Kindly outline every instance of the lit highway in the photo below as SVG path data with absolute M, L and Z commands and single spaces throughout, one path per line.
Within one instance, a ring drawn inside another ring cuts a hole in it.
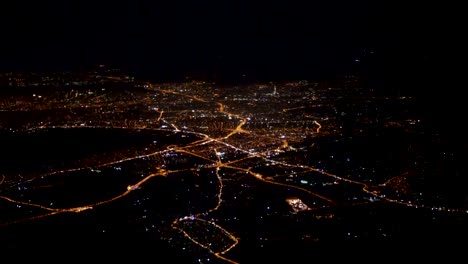
M 306 118 L 303 112 L 310 108 L 306 99 L 293 102 L 291 98 L 283 98 L 275 94 L 258 96 L 254 100 L 261 100 L 255 104 L 240 97 L 216 96 L 217 90 L 206 84 L 163 84 L 144 83 L 145 92 L 140 94 L 126 93 L 130 99 L 114 100 L 109 90 L 102 94 L 84 95 L 63 99 L 63 97 L 50 98 L 47 104 L 43 105 L 41 111 L 59 109 L 70 111 L 85 110 L 93 114 L 67 114 L 58 119 L 39 120 L 24 125 L 21 130 L 35 132 L 56 129 L 68 130 L 81 129 L 109 129 L 139 132 L 164 132 L 182 138 L 189 136 L 195 139 L 187 143 L 174 143 L 159 149 L 156 144 L 120 152 L 110 155 L 78 161 L 78 165 L 36 172 L 10 180 L 8 175 L 2 175 L 0 182 L 0 199 L 20 207 L 40 209 L 41 213 L 0 223 L 4 227 L 50 217 L 59 214 L 73 213 L 80 214 L 115 202 L 145 189 L 148 183 L 159 177 L 165 178 L 183 175 L 201 174 L 199 170 L 213 170 L 216 181 L 210 188 L 214 189 L 211 206 L 174 218 L 170 226 L 194 245 L 202 248 L 220 260 L 230 263 L 239 263 L 236 259 L 229 256 L 230 251 L 242 242 L 242 238 L 221 223 L 213 219 L 213 215 L 224 207 L 226 186 L 236 181 L 236 177 L 250 177 L 262 183 L 293 192 L 303 199 L 318 200 L 317 205 L 304 204 L 308 212 L 333 207 L 343 202 L 325 190 L 326 186 L 355 185 L 359 192 L 352 195 L 358 197 L 357 201 L 346 200 L 347 206 L 360 205 L 377 201 L 396 204 L 420 210 L 435 210 L 448 213 L 468 213 L 468 208 L 445 207 L 414 200 L 410 196 L 400 197 L 389 192 L 396 180 L 409 175 L 412 169 L 381 180 L 361 179 L 350 174 L 335 173 L 333 169 L 314 166 L 307 160 L 315 158 L 293 159 L 283 158 L 285 153 L 300 153 L 300 143 L 305 137 L 318 138 L 336 134 L 339 127 L 326 113 Z M 92 202 L 70 207 L 58 207 L 32 200 L 23 200 L 21 193 L 11 191 L 24 185 L 46 180 L 51 177 L 68 177 L 72 173 L 108 171 L 133 162 L 144 162 L 149 169 L 138 179 L 133 179 L 121 186 L 120 193 Z M 200 162 L 191 166 L 180 168 L 170 167 L 168 156 L 189 158 Z M 3 108 L 8 110 L 35 111 L 39 106 L 35 103 L 13 106 L 4 101 Z M 138 106 L 143 116 L 128 116 L 117 114 L 128 112 Z M 321 184 L 311 185 L 315 178 Z M 112 77 L 114 81 L 123 81 L 119 78 Z M 208 232 L 213 235 L 201 236 Z

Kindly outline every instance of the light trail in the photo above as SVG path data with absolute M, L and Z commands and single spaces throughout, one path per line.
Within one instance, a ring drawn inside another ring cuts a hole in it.
M 194 243 L 205 249 L 209 250 L 212 254 L 221 259 L 227 261 L 231 263 L 238 263 L 221 255 L 228 252 L 238 244 L 238 239 L 226 230 L 220 226 L 213 222 L 208 221 L 201 218 L 200 217 L 208 214 L 214 211 L 218 210 L 221 205 L 222 201 L 223 182 L 221 177 L 219 174 L 220 166 L 216 166 L 216 176 L 218 180 L 219 186 L 219 190 L 217 196 L 217 204 L 212 208 L 204 212 L 174 220 L 172 224 L 173 227 L 183 233 L 183 235 Z M 189 235 L 183 228 L 177 227 L 177 224 L 182 221 L 186 221 L 188 219 L 200 221 L 207 222 L 213 225 L 219 229 L 233 241 L 231 245 L 222 251 L 220 252 L 214 252 L 210 246 L 203 244 L 199 242 L 194 238 Z M 220 157 L 217 155 L 218 160 L 217 164 L 220 165 L 222 164 Z M 198 157 L 199 155 L 192 153 L 188 153 Z M 214 149 L 215 154 L 218 152 Z
M 316 131 L 316 133 L 319 133 L 321 128 L 322 128 L 321 124 L 315 120 L 312 122 L 318 126 L 318 127 Z
M 286 108 L 282 110 L 282 112 L 286 112 L 294 110 L 304 109 L 308 107 L 306 106 L 301 106 L 297 107 L 291 108 Z
M 159 113 L 159 116 L 157 120 L 155 120 L 159 122 L 161 119 L 163 115 L 164 111 L 162 109 Z
M 20 223 L 32 221 L 37 220 L 55 215 L 60 213 L 62 213 L 57 211 L 53 211 L 48 213 L 36 216 L 26 218 L 4 223 L 0 223 L 0 227 L 5 227 L 11 225 L 20 224 Z
M 40 217 L 50 216 L 51 215 L 61 213 L 69 213 L 71 212 L 76 213 L 80 213 L 84 211 L 93 209 L 98 206 L 109 203 L 122 198 L 128 195 L 132 192 L 141 188 L 142 183 L 143 184 L 151 178 L 158 176 L 167 176 L 168 173 L 177 172 L 180 171 L 171 171 L 169 172 L 163 169 L 159 169 L 158 173 L 151 174 L 147 176 L 143 179 L 133 185 L 128 186 L 126 191 L 121 194 L 106 200 L 82 206 L 70 208 L 53 208 L 45 206 L 38 204 L 17 200 L 4 196 L 0 196 L 0 198 L 15 204 L 19 204 L 27 206 L 35 207 L 49 211 L 50 211 L 54 214 L 46 214 L 42 216 L 33 217 L 25 219 L 18 221 L 22 222 L 30 220 L 34 220 Z M 17 223 L 17 221 L 7 223 L 12 224 Z
M 189 151 L 179 148 L 173 148 L 175 149 L 171 149 L 175 152 L 183 153 L 196 157 L 200 158 L 204 160 L 205 160 L 212 162 L 216 162 L 204 156 L 200 155 L 196 153 L 193 153 Z

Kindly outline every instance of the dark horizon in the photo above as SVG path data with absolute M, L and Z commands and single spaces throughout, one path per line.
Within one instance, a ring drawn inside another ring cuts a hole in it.
M 7 25 L 4 33 L 6 46 L 1 53 L 1 69 L 6 70 L 41 70 L 84 69 L 100 64 L 112 65 L 133 71 L 154 74 L 164 79 L 179 79 L 187 76 L 197 78 L 233 79 L 244 75 L 252 79 L 301 79 L 331 77 L 354 73 L 358 70 L 380 85 L 393 80 L 398 75 L 408 75 L 408 69 L 398 69 L 410 65 L 418 67 L 425 58 L 432 58 L 436 51 L 421 46 L 432 33 L 431 11 L 435 11 L 433 6 L 402 5 L 398 3 L 377 3 L 365 0 L 351 2 L 337 0 L 333 1 L 314 1 L 306 4 L 299 1 L 271 1 L 262 4 L 245 1 L 207 1 L 167 3 L 144 3 L 140 1 L 126 1 L 109 5 L 84 1 L 71 1 L 59 4 L 41 3 L 19 3 L 3 8 L 2 24 Z M 421 29 L 414 35 L 414 29 Z
M 0 52 L 0 69 L 4 71 L 15 70 L 48 71 L 61 70 L 88 70 L 101 64 L 119 68 L 146 79 L 157 80 L 174 80 L 197 79 L 222 82 L 250 82 L 270 80 L 313 79 L 333 79 L 348 75 L 357 75 L 365 86 L 385 94 L 402 95 L 416 95 L 426 98 L 429 105 L 441 100 L 450 107 L 450 101 L 459 98 L 459 88 L 464 70 L 463 47 L 458 30 L 462 24 L 457 7 L 435 3 L 406 3 L 402 1 L 382 1 L 378 3 L 369 0 L 349 1 L 269 1 L 265 3 L 252 3 L 248 1 L 179 1 L 168 3 L 145 3 L 141 1 L 125 1 L 109 5 L 87 1 L 69 1 L 65 3 L 29 3 L 18 1 L 11 5 L 2 7 L 3 41 L 4 47 Z M 447 94 L 441 96 L 436 90 L 443 86 Z

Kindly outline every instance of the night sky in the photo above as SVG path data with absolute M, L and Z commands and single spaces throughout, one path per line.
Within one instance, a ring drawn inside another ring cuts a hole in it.
M 459 40 L 463 38 L 459 7 L 434 2 L 408 3 L 408 1 L 335 0 L 319 1 L 276 0 L 268 1 L 226 0 L 210 1 L 110 1 L 75 1 L 11 1 L 15 4 L 1 3 L 2 47 L 0 54 L 1 68 L 6 69 L 45 69 L 88 68 L 98 64 L 112 65 L 163 79 L 197 78 L 221 80 L 237 79 L 240 75 L 250 81 L 275 79 L 332 78 L 345 74 L 359 72 L 368 85 L 394 92 L 406 92 L 415 90 L 414 86 L 423 80 L 427 86 L 434 82 L 427 78 L 438 78 L 437 82 L 446 82 L 458 68 L 454 66 L 459 60 L 458 47 L 462 47 Z

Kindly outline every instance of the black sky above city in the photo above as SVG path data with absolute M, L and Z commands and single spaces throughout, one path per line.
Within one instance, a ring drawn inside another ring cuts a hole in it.
M 115 2 L 85 1 L 62 1 L 55 3 L 40 1 L 13 1 L 9 4 L 2 2 L 1 17 L 3 47 L 0 53 L 2 69 L 45 69 L 88 68 L 97 64 L 112 65 L 161 78 L 174 79 L 188 77 L 223 80 L 243 76 L 249 80 L 288 79 L 331 77 L 358 71 L 376 88 L 383 87 L 390 89 L 397 84 L 405 83 L 409 89 L 427 77 L 443 76 L 439 81 L 451 78 L 459 55 L 456 47 L 463 35 L 456 30 L 461 28 L 457 14 L 458 7 L 433 2 L 409 3 L 402 1 L 341 0 L 301 1 L 254 1 L 240 0 L 206 1 L 121 1 Z
M 319 66 L 336 68 L 359 53 L 359 48 L 369 48 L 381 39 L 383 6 L 364 1 L 353 3 L 345 1 L 317 1 L 305 4 L 300 1 L 268 1 L 262 4 L 254 1 L 203 1 L 168 1 L 164 3 L 136 1 L 123 1 L 107 4 L 82 1 L 68 1 L 60 4 L 28 3 L 16 3 L 14 7 L 3 9 L 7 17 L 7 26 L 10 61 L 23 61 L 43 64 L 69 64 L 103 62 L 122 64 L 133 64 L 156 65 L 177 72 L 191 71 L 196 68 L 209 69 L 222 65 L 253 71 L 262 69 L 268 65 L 273 68 L 282 65 L 305 67 L 304 70 L 313 70 Z

